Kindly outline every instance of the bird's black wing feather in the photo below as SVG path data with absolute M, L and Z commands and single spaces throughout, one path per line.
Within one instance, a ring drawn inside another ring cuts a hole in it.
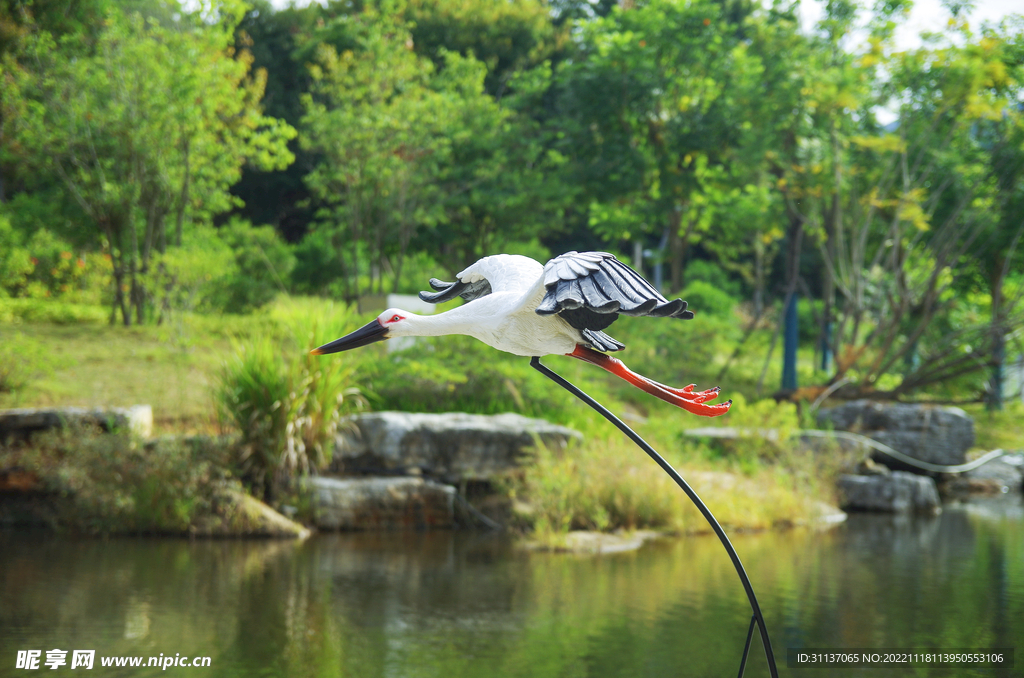
M 549 261 L 544 270 L 544 284 L 547 292 L 535 311 L 542 315 L 558 314 L 573 327 L 581 331 L 585 339 L 597 349 L 606 351 L 621 350 L 623 345 L 601 331 L 613 323 L 618 315 L 693 318 L 693 313 L 687 310 L 687 303 L 680 299 L 669 301 L 636 272 L 606 252 L 569 252 Z
M 458 281 L 449 283 L 431 277 L 429 283 L 434 293 L 421 291 L 418 296 L 424 301 L 436 304 L 450 301 L 460 296 L 467 302 L 490 294 L 492 290 L 490 284 L 486 279 L 471 283 L 465 283 Z

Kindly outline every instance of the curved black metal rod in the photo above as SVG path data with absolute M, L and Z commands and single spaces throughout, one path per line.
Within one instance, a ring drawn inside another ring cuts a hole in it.
M 755 621 L 759 629 L 768 664 L 772 678 L 778 678 L 778 673 L 766 625 L 752 586 L 738 555 L 720 524 L 697 494 L 674 468 L 656 451 L 634 431 L 603 406 L 580 389 L 543 365 L 538 357 L 532 357 L 531 366 L 564 388 L 598 412 L 617 427 L 645 452 L 676 482 L 700 511 L 719 538 L 732 561 L 746 593 L 753 612 L 753 616 L 739 673 L 742 678 L 752 630 Z

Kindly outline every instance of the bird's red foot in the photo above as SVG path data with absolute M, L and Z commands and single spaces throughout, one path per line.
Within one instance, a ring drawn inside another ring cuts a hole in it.
M 646 392 L 687 411 L 702 416 L 720 416 L 729 410 L 732 400 L 718 404 L 706 404 L 706 401 L 715 399 L 721 390 L 717 387 L 694 393 L 695 385 L 691 384 L 682 388 L 674 388 L 659 383 L 633 372 L 620 360 L 578 344 L 574 351 L 567 355 L 598 366 Z

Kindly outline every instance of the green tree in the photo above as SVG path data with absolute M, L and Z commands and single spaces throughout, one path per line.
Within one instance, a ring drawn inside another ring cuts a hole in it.
M 303 120 L 302 145 L 321 159 L 307 176 L 307 184 L 321 207 L 318 241 L 330 240 L 342 276 L 344 296 L 351 300 L 366 292 L 384 293 L 387 277 L 393 290 L 398 284 L 406 256 L 414 250 L 429 252 L 454 270 L 509 243 L 531 240 L 544 217 L 534 197 L 544 192 L 537 170 L 550 156 L 528 137 L 529 123 L 518 119 L 514 109 L 501 105 L 483 90 L 487 69 L 479 60 L 446 51 L 442 70 L 415 53 L 410 32 L 397 20 L 368 10 L 359 15 L 337 19 L 357 47 L 339 52 L 322 44 L 313 90 L 305 99 L 307 112 Z
M 746 113 L 759 91 L 760 64 L 715 2 L 680 3 L 656 0 L 628 10 L 620 8 L 583 26 L 578 55 L 566 61 L 558 71 L 558 113 L 565 126 L 562 151 L 570 160 L 571 180 L 582 188 L 590 203 L 590 226 L 611 241 L 638 239 L 646 233 L 668 233 L 671 290 L 681 288 L 686 251 L 694 236 L 710 230 L 719 193 L 727 192 L 734 175 L 723 168 L 737 147 L 741 133 L 752 124 Z
M 1006 149 L 1018 124 L 1020 84 L 1005 60 L 1005 40 L 993 34 L 979 38 L 971 34 L 962 18 L 953 20 L 947 36 L 934 36 L 922 49 L 896 53 L 886 41 L 892 30 L 891 19 L 883 11 L 874 25 L 872 42 L 852 66 L 866 78 L 882 76 L 873 81 L 873 105 L 889 103 L 899 114 L 889 133 L 867 123 L 859 130 L 830 124 L 827 149 L 832 170 L 828 180 L 811 192 L 802 216 L 811 227 L 824 231 L 820 252 L 839 297 L 833 345 L 838 361 L 830 382 L 851 381 L 843 390 L 850 395 L 902 396 L 921 388 L 950 383 L 984 368 L 994 348 L 992 324 L 974 320 L 961 311 L 974 291 L 965 288 L 986 243 L 1003 230 L 1002 241 L 1008 245 L 1012 238 L 997 224 L 1011 191 L 999 189 L 1009 165 L 996 157 Z M 999 327 L 1020 326 L 1020 308 L 997 322 Z M 872 112 L 862 109 L 858 118 L 870 124 Z
M 410 24 L 410 32 L 416 53 L 429 57 L 439 71 L 447 65 L 447 52 L 457 52 L 465 57 L 472 57 L 486 65 L 485 91 L 500 100 L 506 93 L 512 80 L 518 72 L 539 66 L 563 48 L 568 36 L 567 31 L 552 24 L 549 5 L 539 0 L 528 0 L 512 3 L 501 0 L 409 0 L 402 14 Z
M 245 162 L 269 167 L 286 165 L 292 158 L 285 145 L 295 130 L 261 113 L 259 103 L 264 84 L 262 73 L 249 74 L 250 56 L 231 50 L 232 29 L 238 15 L 234 4 L 219 4 L 182 17 L 179 26 L 165 27 L 154 20 L 145 21 L 138 15 L 109 14 L 93 55 L 72 57 L 45 33 L 39 33 L 28 48 L 30 68 L 19 74 L 25 109 L 18 122 L 18 138 L 26 160 L 34 163 L 38 171 L 56 177 L 113 259 L 114 305 L 126 325 L 143 321 L 147 295 L 143 282 L 154 254 L 181 240 L 183 228 L 189 220 L 205 221 L 235 204 L 228 190 Z

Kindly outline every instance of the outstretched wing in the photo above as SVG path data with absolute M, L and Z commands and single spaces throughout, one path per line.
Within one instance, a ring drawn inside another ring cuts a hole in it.
M 635 271 L 619 261 L 612 254 L 601 252 L 569 252 L 553 259 L 544 267 L 545 295 L 535 312 L 542 315 L 558 314 L 600 350 L 620 350 L 624 346 L 601 331 L 612 324 L 618 315 L 693 318 L 694 314 L 688 310 L 686 302 L 680 299 L 669 301 Z
M 437 304 L 450 301 L 460 296 L 468 302 L 491 293 L 491 286 L 487 279 L 482 279 L 476 282 L 464 283 L 460 281 L 450 282 L 445 282 L 435 278 L 430 278 L 429 283 L 434 293 L 422 291 L 419 294 L 420 299 L 427 302 Z
M 501 254 L 482 258 L 459 273 L 456 282 L 450 283 L 434 279 L 430 279 L 430 285 L 436 292 L 421 292 L 419 296 L 422 300 L 432 303 L 440 303 L 453 300 L 459 295 L 468 302 L 490 294 L 512 292 L 520 296 L 537 284 L 542 276 L 543 268 L 538 262 L 524 256 Z

